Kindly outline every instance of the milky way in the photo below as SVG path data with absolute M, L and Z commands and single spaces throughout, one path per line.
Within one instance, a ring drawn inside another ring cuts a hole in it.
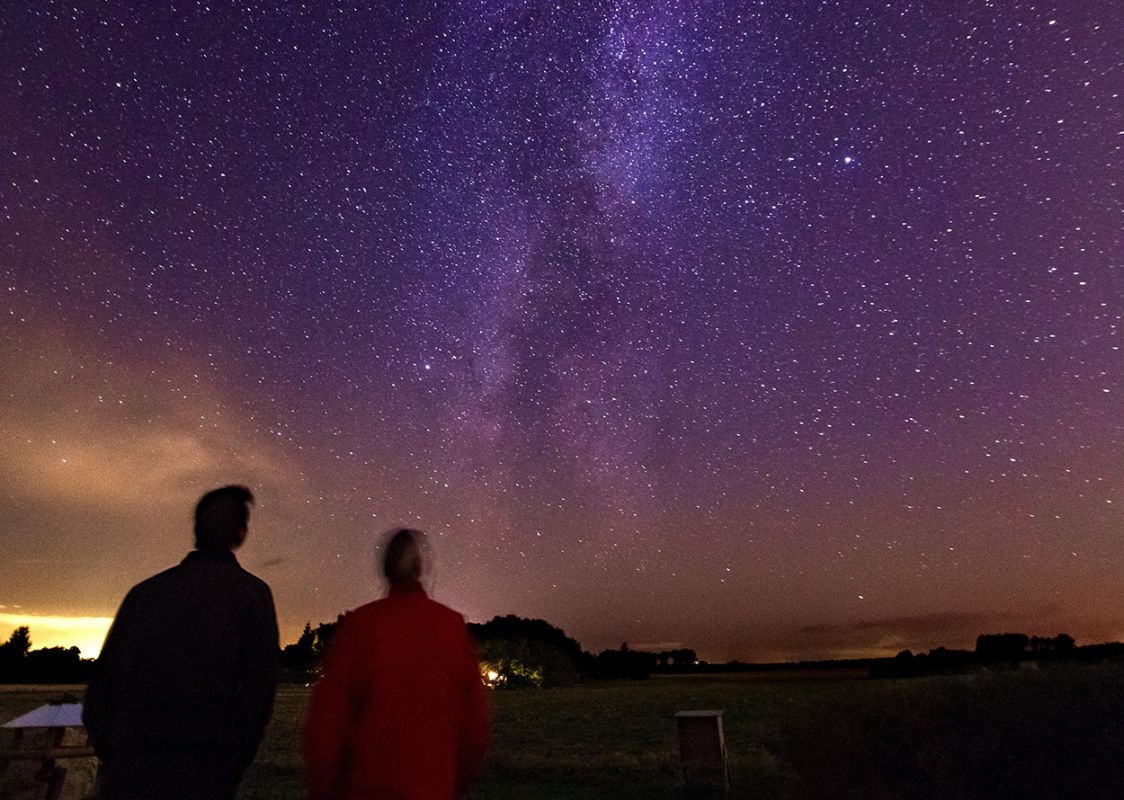
M 190 504 L 207 487 L 246 481 L 260 500 L 242 562 L 273 585 L 286 636 L 372 596 L 372 542 L 386 527 L 407 522 L 434 534 L 436 596 L 479 621 L 499 612 L 546 617 L 590 647 L 685 644 L 714 659 L 836 655 L 966 643 L 984 630 L 1069 631 L 1080 643 L 1124 636 L 1124 336 L 1123 72 L 1119 4 L 702 2 L 475 2 L 366 8 L 191 3 L 8 8 L 0 25 L 0 267 L 4 280 L 3 351 L 0 605 L 24 614 L 110 615 L 129 585 L 179 558 L 190 545 Z

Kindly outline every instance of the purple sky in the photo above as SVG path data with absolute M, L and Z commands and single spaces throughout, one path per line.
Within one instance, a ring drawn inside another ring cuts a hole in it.
M 979 632 L 1071 633 L 1082 643 L 1124 637 L 1124 213 L 1124 76 L 1118 3 L 480 2 L 345 7 L 175 2 L 74 8 L 53 2 L 8 8 L 0 25 L 0 269 L 3 293 L 0 406 L 0 629 L 30 615 L 110 617 L 127 589 L 190 548 L 190 507 L 206 488 L 245 481 L 259 497 L 242 563 L 273 585 L 285 639 L 373 596 L 373 544 L 384 529 L 405 523 L 433 533 L 437 597 L 477 621 L 508 613 L 547 618 L 590 647 L 686 644 L 710 659 L 815 657 L 970 644 Z

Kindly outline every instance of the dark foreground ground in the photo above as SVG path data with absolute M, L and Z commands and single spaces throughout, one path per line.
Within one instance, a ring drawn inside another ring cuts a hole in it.
M 987 798 L 1115 798 L 1124 796 L 1124 669 L 1115 665 L 1073 666 L 889 681 L 837 677 L 753 676 L 662 678 L 633 683 L 596 684 L 570 689 L 494 692 L 495 738 L 490 769 L 471 799 L 622 800 L 678 797 L 674 711 L 689 709 L 723 709 L 735 798 Z M 298 740 L 309 690 L 285 686 L 265 743 L 240 792 L 243 800 L 303 798 Z M 58 686 L 34 689 L 0 689 L 0 722 L 58 695 Z

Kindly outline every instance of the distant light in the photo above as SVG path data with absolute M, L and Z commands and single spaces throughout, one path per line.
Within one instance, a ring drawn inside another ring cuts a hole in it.
M 499 673 L 494 670 L 487 670 L 487 676 L 489 683 L 495 683 L 499 677 Z
M 844 164 L 848 165 L 852 163 L 854 159 L 850 156 L 844 156 L 843 160 Z

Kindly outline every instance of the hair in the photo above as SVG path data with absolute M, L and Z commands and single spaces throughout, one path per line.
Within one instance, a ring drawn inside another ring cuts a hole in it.
M 417 529 L 402 528 L 391 531 L 385 547 L 383 561 L 383 573 L 391 585 L 407 583 L 419 581 L 423 573 L 423 556 L 424 534 Z
M 229 485 L 206 493 L 196 505 L 194 530 L 197 549 L 213 551 L 220 550 L 232 550 L 241 544 L 248 525 L 250 509 L 254 502 L 254 496 L 247 487 L 239 485 Z

